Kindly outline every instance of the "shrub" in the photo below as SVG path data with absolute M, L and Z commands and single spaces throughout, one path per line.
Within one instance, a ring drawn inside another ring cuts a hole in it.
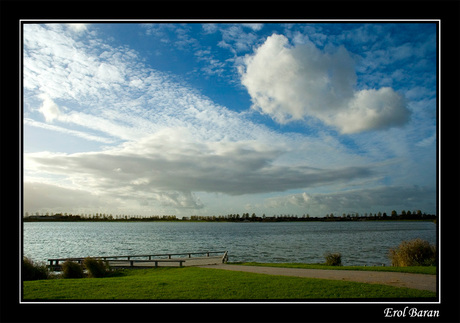
M 84 265 L 88 272 L 89 277 L 97 278 L 104 277 L 108 274 L 109 268 L 107 264 L 101 260 L 97 260 L 89 257 L 84 259 Z
M 62 277 L 65 278 L 80 278 L 84 277 L 83 270 L 82 266 L 79 264 L 75 262 L 71 261 L 68 260 L 63 263 L 62 268 L 63 273 Z
M 24 281 L 33 280 L 37 280 L 48 279 L 49 277 L 49 271 L 46 265 L 46 264 L 39 263 L 35 262 L 31 259 L 26 257 L 23 258 L 22 267 L 22 278 Z
M 429 242 L 418 238 L 408 241 L 403 241 L 398 247 L 394 249 L 390 249 L 389 253 L 389 257 L 393 266 L 401 267 L 414 266 L 431 266 L 436 265 L 436 247 L 429 244 Z
M 324 264 L 331 266 L 340 266 L 342 265 L 341 258 L 341 254 L 339 253 L 326 253 L 325 255 L 326 263 Z

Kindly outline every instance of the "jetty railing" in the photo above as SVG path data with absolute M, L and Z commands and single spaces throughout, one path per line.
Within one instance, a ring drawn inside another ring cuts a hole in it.
M 158 262 L 178 262 L 181 267 L 187 258 L 190 259 L 208 258 L 211 257 L 211 254 L 223 254 L 222 259 L 222 263 L 227 262 L 228 258 L 228 251 L 205 251 L 201 252 L 172 253 L 158 254 L 129 255 L 108 256 L 86 257 L 56 258 L 48 259 L 49 263 L 48 267 L 52 270 L 60 269 L 60 262 L 71 261 L 76 262 L 82 264 L 85 259 L 88 258 L 100 260 L 107 262 L 114 261 L 128 261 L 130 266 L 133 267 L 135 263 L 143 263 L 154 262 L 156 267 L 158 266 Z M 182 256 L 186 256 L 186 258 L 173 258 L 173 257 Z M 202 257 L 192 257 L 192 255 L 202 255 Z

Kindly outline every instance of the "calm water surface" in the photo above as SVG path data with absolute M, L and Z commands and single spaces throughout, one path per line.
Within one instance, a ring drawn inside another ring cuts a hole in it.
M 429 222 L 316 222 L 256 223 L 144 222 L 125 223 L 119 222 L 76 222 L 72 223 L 58 222 L 25 222 L 23 234 L 23 250 L 25 255 L 40 261 L 50 258 L 78 257 L 112 255 L 153 254 L 229 250 L 229 261 L 283 262 L 298 262 L 313 263 L 324 262 L 324 252 L 341 252 L 343 265 L 389 265 L 388 250 L 398 245 L 404 240 L 420 238 L 436 245 L 436 224 Z

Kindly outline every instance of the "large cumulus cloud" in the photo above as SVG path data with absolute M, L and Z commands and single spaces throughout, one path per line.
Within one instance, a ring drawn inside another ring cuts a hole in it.
M 331 48 L 321 51 L 310 42 L 291 47 L 286 36 L 274 34 L 266 39 L 265 43 L 258 47 L 253 55 L 247 55 L 240 70 L 242 83 L 247 89 L 251 97 L 253 104 L 252 108 L 270 116 L 275 120 L 282 124 L 311 117 L 318 119 L 328 125 L 336 128 L 342 133 L 354 133 L 371 130 L 382 129 L 405 124 L 408 120 L 410 114 L 403 96 L 390 88 L 356 90 L 356 77 L 354 61 L 350 54 L 344 47 Z

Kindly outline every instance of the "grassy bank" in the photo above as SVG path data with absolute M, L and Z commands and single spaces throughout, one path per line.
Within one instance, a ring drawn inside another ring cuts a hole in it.
M 380 299 L 391 298 L 404 299 L 436 297 L 435 293 L 424 291 L 373 284 L 293 277 L 276 276 L 191 267 L 182 268 L 164 268 L 123 270 L 113 277 L 102 278 L 56 279 L 32 281 L 24 281 L 23 300 L 308 300 L 361 299 L 365 298 Z
M 257 266 L 271 267 L 290 268 L 317 269 L 345 270 L 375 271 L 397 272 L 425 274 L 436 275 L 436 266 L 414 266 L 410 267 L 374 266 L 329 266 L 322 264 L 289 263 L 269 263 L 247 262 L 234 262 L 230 264 L 238 265 Z

